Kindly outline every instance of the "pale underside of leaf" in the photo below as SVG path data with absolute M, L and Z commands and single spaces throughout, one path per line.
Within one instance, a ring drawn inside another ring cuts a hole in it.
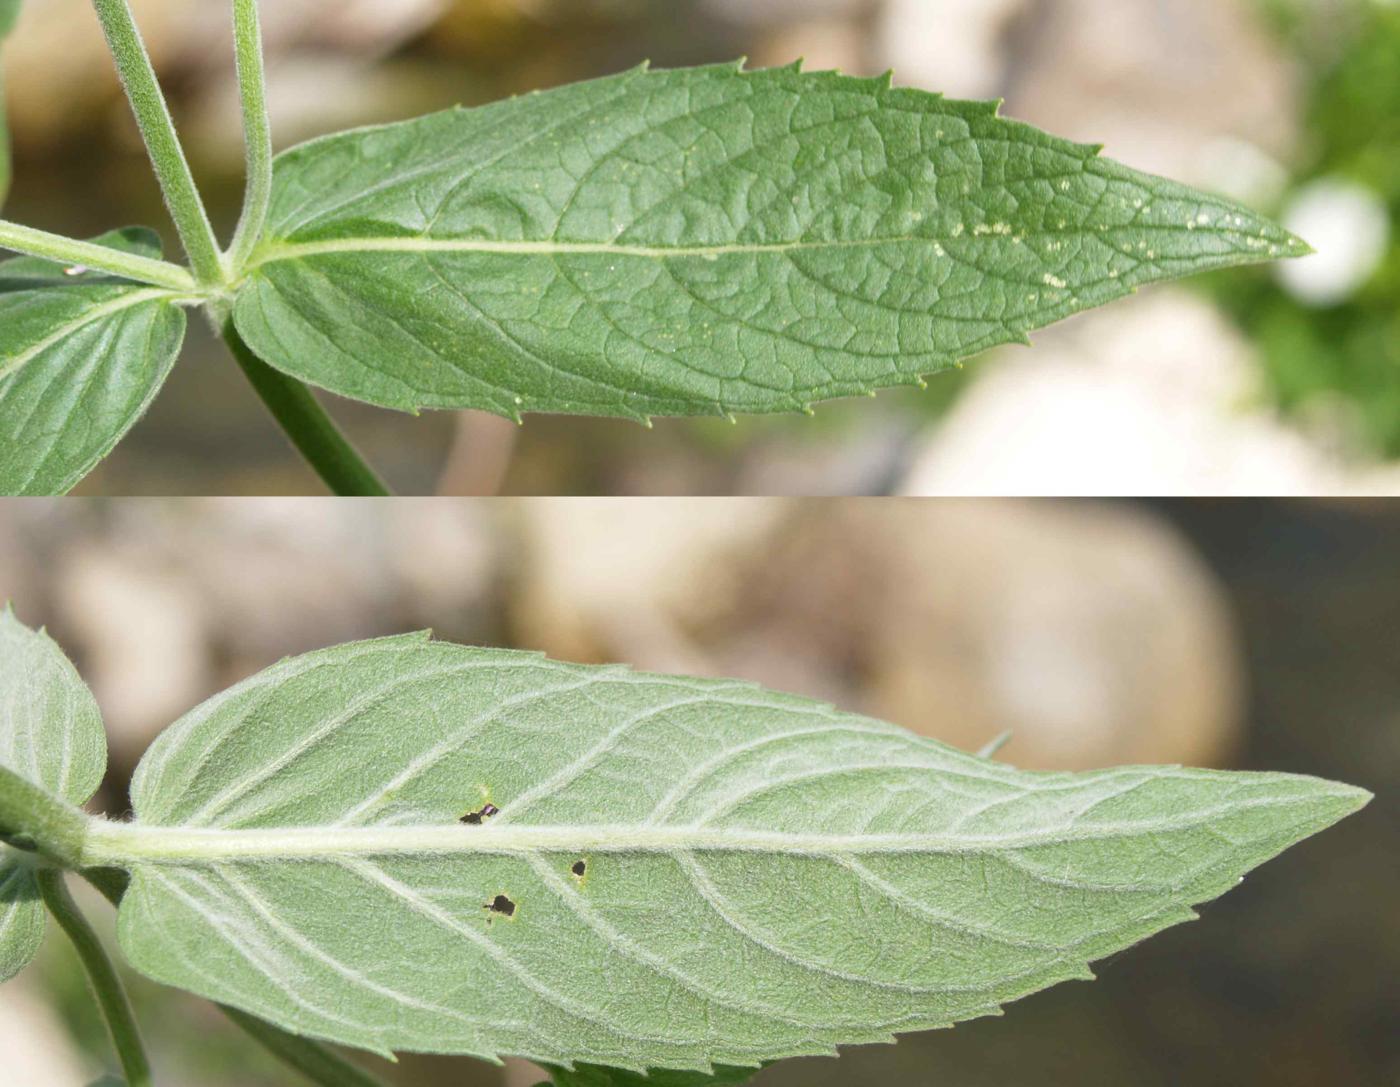
M 133 871 L 118 925 L 124 949 L 139 970 L 302 1032 L 366 1048 L 525 1055 L 546 1063 L 703 1069 L 819 1052 L 974 1017 L 1059 980 L 1090 976 L 1087 964 L 1192 915 L 1190 906 L 1226 891 L 1250 868 L 1358 806 L 1364 793 L 1308 778 L 1148 768 L 1080 775 L 1024 773 L 829 707 L 736 682 L 682 679 L 552 662 L 534 655 L 460 648 L 415 636 L 344 646 L 283 662 L 196 709 L 153 744 L 132 783 L 136 823 L 94 830 L 90 860 Z
M 488 106 L 314 141 L 279 157 L 271 223 L 236 302 L 239 332 L 273 365 L 333 391 L 389 407 L 477 407 L 513 417 L 527 411 L 646 416 L 801 411 L 815 401 L 907 384 L 1078 311 L 1122 297 L 1142 284 L 1217 267 L 1306 252 L 1302 243 L 1243 207 L 1100 159 L 1096 151 L 998 117 L 995 108 L 830 73 L 803 74 L 794 68 L 750 72 L 730 65 L 677 71 L 641 70 Z
M 102 274 L 71 269 L 26 256 L 0 263 L 0 478 L 0 494 L 64 494 L 104 458 L 146 410 L 169 373 L 183 340 L 186 320 L 180 296 Z M 101 237 L 95 242 L 142 256 L 160 256 L 159 242 L 149 232 L 129 229 Z
M 105 736 L 99 712 L 90 692 L 62 652 L 46 634 L 26 629 L 7 607 L 0 611 L 0 765 L 76 804 L 87 802 L 99 784 L 106 765 Z M 8 979 L 25 966 L 37 951 L 45 929 L 45 913 L 32 873 L 31 859 L 0 843 L 0 982 Z
M 0 983 L 10 979 L 28 964 L 37 952 L 44 936 L 46 914 L 30 869 L 6 846 L 0 845 Z

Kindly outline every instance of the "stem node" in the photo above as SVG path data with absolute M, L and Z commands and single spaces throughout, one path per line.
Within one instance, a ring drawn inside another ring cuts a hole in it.
M 79 866 L 86 841 L 90 820 L 81 810 L 0 764 L 0 836 L 14 848 L 37 853 L 63 867 L 74 868 Z

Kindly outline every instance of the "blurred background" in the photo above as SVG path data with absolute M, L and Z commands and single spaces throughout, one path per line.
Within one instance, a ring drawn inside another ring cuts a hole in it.
M 1281 217 L 1321 252 L 1287 268 L 1234 272 L 1152 292 L 1037 336 L 1036 350 L 1008 349 L 917 391 L 822 407 L 815 418 L 659 422 L 654 432 L 623 422 L 531 417 L 522 428 L 474 413 L 411 418 L 340 403 L 334 410 L 397 486 L 408 493 L 611 494 L 1390 494 L 1400 491 L 1400 6 L 1377 0 L 422 0 L 282 0 L 265 4 L 274 126 L 282 146 L 348 125 L 389 120 L 617 71 L 646 59 L 667 67 L 748 56 L 755 66 L 806 58 L 809 66 L 869 74 L 893 67 L 900 82 L 973 98 L 1006 97 L 1006 113 L 1080 140 L 1099 141 L 1126 163 L 1227 193 Z M 27 2 L 4 61 L 13 106 L 17 180 L 6 217 L 83 237 L 132 221 L 164 225 L 164 212 L 86 0 Z M 235 369 L 196 321 L 187 357 L 149 416 L 82 489 L 97 494 L 303 493 L 317 486 L 280 438 Z M 241 144 L 226 0 L 133 0 L 217 219 L 227 230 L 240 200 Z
M 431 626 L 451 641 L 535 649 L 578 662 L 625 661 L 643 669 L 740 676 L 879 716 L 964 748 L 979 748 L 1007 728 L 1015 735 L 999 757 L 1027 768 L 1087 768 L 1146 762 L 1306 772 L 1368 786 L 1378 798 L 1366 811 L 1267 865 L 1189 924 L 1097 965 L 1097 983 L 1063 985 L 1011 1006 L 1006 1014 L 825 1060 L 791 1062 L 763 1073 L 758 1087 L 1175 1087 L 1369 1087 L 1400 1082 L 1400 805 L 1400 511 L 1393 504 L 821 501 L 771 499 L 400 501 L 150 499 L 109 502 L 10 500 L 0 505 L 0 591 L 27 624 L 46 624 L 96 691 L 111 739 L 111 772 L 93 807 L 120 816 L 131 771 L 155 734 L 196 702 L 284 656 L 337 642 Z M 0 991 L 0 1081 L 18 1086 L 85 1084 L 109 1058 L 70 949 L 52 930 L 39 962 Z M 131 978 L 162 1082 L 197 1087 L 290 1087 L 296 1081 L 234 1032 L 208 1003 Z M 531 1087 L 535 1070 L 409 1056 L 385 1074 L 406 1087 Z M 109 934 L 112 911 L 88 901 Z

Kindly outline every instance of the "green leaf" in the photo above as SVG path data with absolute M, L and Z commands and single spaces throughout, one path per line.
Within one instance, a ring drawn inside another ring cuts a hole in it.
M 657 1070 L 643 1074 L 598 1066 L 580 1065 L 571 1070 L 559 1069 L 551 1070 L 553 1087 L 741 1087 L 751 1081 L 758 1072 L 753 1068 L 716 1068 L 713 1073 L 684 1072 Z
M 44 632 L 26 629 L 7 607 L 0 614 L 0 765 L 76 804 L 85 803 L 96 790 L 106 769 L 106 744 L 100 713 L 90 692 L 60 649 Z M 44 933 L 45 914 L 26 854 L 0 843 L 0 981 L 8 980 L 27 964 L 36 953 Z
M 0 263 L 0 494 L 64 494 L 104 458 L 145 411 L 167 377 L 183 341 L 187 319 L 173 292 L 137 284 L 102 273 L 69 268 L 36 258 L 20 256 Z M 159 239 L 149 230 L 131 227 L 94 240 L 107 247 L 144 256 L 160 257 Z
M 46 914 L 31 873 L 23 858 L 8 846 L 0 844 L 0 982 L 4 982 L 20 972 L 35 956 L 43 939 Z
M 499 103 L 320 139 L 278 157 L 271 220 L 236 300 L 236 327 L 260 356 L 287 373 L 343 395 L 394 408 L 480 408 L 509 416 L 531 411 L 630 416 L 800 411 L 815 401 L 903 385 L 1155 280 L 1308 251 L 1300 241 L 1241 206 L 1115 165 L 1088 148 L 998 117 L 993 104 L 952 101 L 876 79 L 722 66 L 672 71 L 640 70 Z
M 17 21 L 20 12 L 21 0 L 0 0 L 0 38 L 4 38 L 11 33 Z
M 1065 979 L 1090 977 L 1087 964 L 1192 916 L 1189 906 L 1230 890 L 1247 870 L 1363 805 L 1366 792 L 1302 776 L 1141 768 L 1073 775 L 1022 772 L 821 704 L 736 682 L 663 677 L 446 644 L 417 635 L 341 646 L 285 661 L 210 700 L 163 733 L 141 761 L 132 786 L 135 824 L 97 824 L 88 835 L 90 864 L 126 867 L 133 875 L 119 914 L 119 936 L 130 962 L 149 976 L 243 1009 L 287 1029 L 385 1053 L 397 1049 L 525 1056 L 547 1064 L 706 1070 L 711 1062 L 742 1066 L 954 1023 Z

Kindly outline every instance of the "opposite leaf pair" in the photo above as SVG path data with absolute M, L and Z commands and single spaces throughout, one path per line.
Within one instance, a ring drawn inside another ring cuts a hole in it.
M 625 668 L 567 665 L 526 653 L 465 648 L 414 635 L 339 646 L 284 661 L 215 697 L 166 730 L 144 756 L 132 782 L 133 823 L 70 818 L 60 800 L 24 804 L 0 768 L 0 832 L 74 868 L 120 868 L 130 874 L 117 925 L 125 956 L 146 975 L 249 1012 L 288 1031 L 388 1054 L 398 1050 L 526 1056 L 546 1064 L 708 1071 L 713 1063 L 744 1067 L 958 1022 L 1065 979 L 1091 977 L 1088 964 L 1194 915 L 1189 907 L 1231 889 L 1246 871 L 1367 802 L 1362 790 L 1299 776 L 1144 767 L 1079 774 L 1023 772 L 821 704 L 736 682 L 637 674 Z M 101 771 L 100 730 L 91 698 L 51 642 L 5 617 L 0 764 L 73 802 L 87 796 Z M 21 887 L 30 870 L 8 853 L 9 910 L 24 921 L 5 936 L 12 969 L 31 953 L 38 919 Z M 561 1082 L 588 1085 L 603 1073 L 582 1068 Z

